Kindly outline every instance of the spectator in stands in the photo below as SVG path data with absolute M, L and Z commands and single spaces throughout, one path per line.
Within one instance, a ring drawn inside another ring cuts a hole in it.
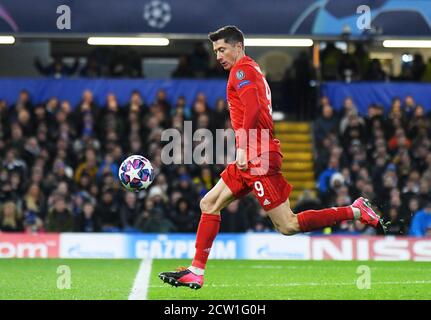
M 83 204 L 83 208 L 76 221 L 75 226 L 75 231 L 80 232 L 99 232 L 100 230 L 100 225 L 98 217 L 95 214 L 95 207 L 93 203 L 89 201 L 85 201 Z
M 179 176 L 176 182 L 176 186 L 174 183 L 173 189 L 174 191 L 178 191 L 186 198 L 189 203 L 196 203 L 197 195 L 195 189 L 194 189 L 192 184 L 192 180 L 189 174 L 185 173 L 180 175 Z
M 372 59 L 365 77 L 366 80 L 377 81 L 385 81 L 386 79 L 386 73 L 383 71 L 380 60 L 376 59 Z
M 138 119 L 140 119 L 144 117 L 147 111 L 148 106 L 145 103 L 142 97 L 140 92 L 137 90 L 133 90 L 128 104 L 125 106 L 124 110 L 124 114 L 127 118 L 131 113 L 137 113 L 138 117 Z
M 248 224 L 248 220 L 243 210 L 240 210 L 240 205 L 239 207 L 240 201 L 236 200 L 232 202 L 226 207 L 222 210 L 223 216 L 220 226 L 220 232 L 230 233 L 231 232 L 246 232 L 250 227 Z
M 330 160 L 329 161 L 328 166 L 326 170 L 322 172 L 318 178 L 318 188 L 320 195 L 320 199 L 325 199 L 324 202 L 327 202 L 330 195 L 330 185 L 331 179 L 334 174 L 339 173 L 339 161 L 337 157 L 332 156 Z
M 176 227 L 178 232 L 194 232 L 196 229 L 197 220 L 197 216 L 191 210 L 189 204 L 185 198 L 181 198 L 176 201 L 175 210 L 172 216 L 172 221 Z
M 366 136 L 366 132 L 364 120 L 352 111 L 348 116 L 345 122 L 341 124 L 345 126 L 341 128 L 340 124 L 340 136 L 342 137 L 341 142 L 344 148 L 347 150 L 355 143 L 360 146 L 365 144 Z
M 46 220 L 46 230 L 49 232 L 72 232 L 74 229 L 74 222 L 73 215 L 67 205 L 65 198 L 61 195 L 56 195 L 52 207 L 49 211 Z
M 224 124 L 229 117 L 229 111 L 226 104 L 225 100 L 221 98 L 218 98 L 216 102 L 215 109 L 213 113 L 213 124 L 215 128 L 220 128 L 218 129 L 224 128 Z
M 114 197 L 114 191 L 111 189 L 106 189 L 102 191 L 102 195 L 100 203 L 96 207 L 95 214 L 98 218 L 100 222 L 102 232 L 120 232 L 120 227 L 121 221 L 119 209 L 116 201 Z
M 338 70 L 339 78 L 343 79 L 345 82 L 349 83 L 353 80 L 356 80 L 358 77 L 358 68 L 357 63 L 353 55 L 347 52 L 342 54 L 339 61 L 338 62 Z
M 389 140 L 388 145 L 389 150 L 394 151 L 398 150 L 400 148 L 405 148 L 409 149 L 411 145 L 411 141 L 406 137 L 405 132 L 403 128 L 400 128 L 396 129 L 395 135 Z
M 189 59 L 191 68 L 193 71 L 195 77 L 200 78 L 204 78 L 208 72 L 209 66 L 209 54 L 205 47 L 204 43 L 202 42 L 197 42 L 195 45 L 193 53 L 190 55 Z
M 9 119 L 9 111 L 7 102 L 4 100 L 0 100 L 0 139 L 4 138 L 8 134 L 6 131 L 8 126 L 7 126 Z
M 76 111 L 78 115 L 83 113 L 88 112 L 96 113 L 99 110 L 95 109 L 98 107 L 94 101 L 94 97 L 92 91 L 88 89 L 87 89 L 83 91 L 83 92 L 81 101 L 76 108 Z
M 216 182 L 211 169 L 209 166 L 202 166 L 200 170 L 200 175 L 194 178 L 193 182 L 195 185 L 200 197 L 202 197 L 210 190 L 215 186 Z
M 128 192 L 124 194 L 124 200 L 121 206 L 120 210 L 121 222 L 123 231 L 130 232 L 134 232 L 138 231 L 134 227 L 136 221 L 141 212 L 142 209 L 139 202 L 137 200 L 137 195 L 132 192 Z
M 423 78 L 426 68 L 426 66 L 423 60 L 423 56 L 419 53 L 414 54 L 414 55 L 411 68 L 412 78 L 413 81 L 421 81 L 422 77 Z
M 342 51 L 335 47 L 334 42 L 328 42 L 325 49 L 323 50 L 321 54 L 322 76 L 324 80 L 338 80 L 338 65 L 342 55 Z
M 85 162 L 81 162 L 78 166 L 75 173 L 74 179 L 75 181 L 79 181 L 81 177 L 81 175 L 85 172 L 93 182 L 95 178 L 98 171 L 97 161 L 96 156 L 95 150 L 91 149 L 87 149 L 85 153 Z
M 63 59 L 58 56 L 54 56 L 52 62 L 46 65 L 42 64 L 39 58 L 35 58 L 34 63 L 37 70 L 42 74 L 49 77 L 53 77 L 57 79 L 67 77 L 73 75 L 77 70 L 79 66 L 79 62 L 78 59 L 75 59 L 73 65 L 71 66 L 63 63 Z
M 415 196 L 414 196 L 410 198 L 408 203 L 401 206 L 400 217 L 406 227 L 411 225 L 411 221 L 415 213 L 419 211 L 421 207 L 421 203 L 423 204 L 424 205 L 427 201 L 424 202 L 420 202 L 419 198 Z
M 409 95 L 405 97 L 404 103 L 402 107 L 404 115 L 406 116 L 408 122 L 411 119 L 415 111 L 417 105 L 416 104 L 412 96 L 410 95 Z
M 328 104 L 324 104 L 322 111 L 322 115 L 315 121 L 314 128 L 314 133 L 318 143 L 324 139 L 328 134 L 332 133 L 336 133 L 338 128 L 338 123 L 334 113 L 333 108 Z
M 412 139 L 416 139 L 419 135 L 421 139 L 422 139 L 426 138 L 430 129 L 430 124 L 428 120 L 427 122 L 425 111 L 423 106 L 419 105 L 417 105 L 414 110 L 412 115 L 408 123 L 407 128 L 407 136 Z
M 98 171 L 96 175 L 97 179 L 100 180 L 104 174 L 112 174 L 113 177 L 117 180 L 118 180 L 118 176 L 117 175 L 119 168 L 118 164 L 114 162 L 113 154 L 107 153 L 104 159 L 101 163 L 99 167 Z
M 159 90 L 158 90 L 156 99 L 155 103 L 165 115 L 169 115 L 170 114 L 171 106 L 167 99 L 167 94 L 165 90 L 161 89 Z
M 389 209 L 389 213 L 387 217 L 384 217 L 385 221 L 389 221 L 390 223 L 388 226 L 387 234 L 390 235 L 403 235 L 407 232 L 406 231 L 404 220 L 400 216 L 398 207 L 392 207 Z
M 12 148 L 8 148 L 10 149 L 7 149 L 5 157 L 3 161 L 3 168 L 5 168 L 9 173 L 13 171 L 19 172 L 18 173 L 22 176 L 26 176 L 27 172 L 27 166 L 25 162 L 20 158 L 18 157 L 19 149 Z
M 24 197 L 24 200 L 22 205 L 24 212 L 30 212 L 43 219 L 46 215 L 46 209 L 45 198 L 38 184 L 31 184 L 28 189 Z
M 102 70 L 101 66 L 99 62 L 95 56 L 90 55 L 87 59 L 86 64 L 81 68 L 80 73 L 79 71 L 81 77 L 92 78 L 97 78 L 101 76 L 102 74 Z
M 420 203 L 424 204 L 425 203 L 428 201 L 431 201 L 431 190 L 429 181 L 425 178 L 421 178 L 419 187 L 419 191 L 418 196 L 419 194 Z
M 429 201 L 424 205 L 423 209 L 416 212 L 413 217 L 412 222 L 410 229 L 410 235 L 415 236 L 431 236 L 431 201 Z
M 26 110 L 30 111 L 32 109 L 32 105 L 30 95 L 28 91 L 24 89 L 22 89 L 19 94 L 16 102 L 10 108 L 9 112 L 8 112 L 11 119 L 16 119 L 16 118 L 18 114 L 21 110 Z
M 26 211 L 24 214 L 23 219 L 23 223 L 25 231 L 25 232 L 30 233 L 36 233 L 45 232 L 45 229 L 44 220 L 43 220 L 31 211 Z
M 172 232 L 177 230 L 176 226 L 166 217 L 164 211 L 159 207 L 155 206 L 153 199 L 150 197 L 148 197 L 145 202 L 145 208 L 137 219 L 135 227 L 139 230 L 143 232 L 165 233 Z
M 24 136 L 27 137 L 32 133 L 34 129 L 33 126 L 31 119 L 30 111 L 26 109 L 23 109 L 18 112 L 17 121 L 17 123 L 20 127 L 22 130 Z
M 369 59 L 369 55 L 365 48 L 364 44 L 360 42 L 356 42 L 358 43 L 355 43 L 355 47 L 354 58 L 357 66 L 358 74 L 358 78 L 361 80 L 365 78 L 365 73 L 367 72 L 370 61 Z
M 344 99 L 343 104 L 341 109 L 338 113 L 338 117 L 341 119 L 345 118 L 346 117 L 350 114 L 353 113 L 358 114 L 358 111 L 356 106 L 354 103 L 352 98 L 348 96 Z
M 4 203 L 1 207 L 0 216 L 0 232 L 22 232 L 23 230 L 22 216 L 15 203 L 10 201 Z

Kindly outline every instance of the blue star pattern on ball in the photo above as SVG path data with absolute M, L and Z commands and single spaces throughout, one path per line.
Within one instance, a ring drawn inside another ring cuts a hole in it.
M 148 188 L 154 180 L 154 170 L 152 166 L 150 161 L 144 157 L 139 155 L 132 155 L 123 161 L 120 167 L 118 175 L 120 180 L 122 184 L 127 190 L 136 192 Z

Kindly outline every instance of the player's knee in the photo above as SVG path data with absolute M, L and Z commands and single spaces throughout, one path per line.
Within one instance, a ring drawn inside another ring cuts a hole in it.
M 288 236 L 293 235 L 297 233 L 297 230 L 291 225 L 287 224 L 287 225 L 278 227 L 278 231 L 282 234 Z
M 292 214 L 284 225 L 280 226 L 278 230 L 284 235 L 293 235 L 299 232 L 300 230 L 297 218 L 294 214 Z
M 212 214 L 210 213 L 216 213 L 215 204 L 209 197 L 205 196 L 200 201 L 200 206 L 201 212 Z

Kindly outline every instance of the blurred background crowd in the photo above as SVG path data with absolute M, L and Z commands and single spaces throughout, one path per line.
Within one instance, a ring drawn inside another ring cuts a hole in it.
M 156 101 L 149 102 L 143 101 L 138 91 L 132 92 L 128 105 L 120 106 L 114 94 L 107 94 L 105 106 L 96 105 L 91 91 L 84 90 L 80 104 L 72 107 L 68 101 L 59 101 L 54 97 L 45 103 L 33 105 L 28 92 L 23 89 L 15 104 L 8 106 L 4 101 L 0 101 L 0 157 L 1 161 L 0 176 L 0 231 L 55 232 L 77 231 L 86 232 L 113 232 L 117 231 L 136 232 L 195 232 L 200 216 L 199 200 L 217 181 L 225 165 L 163 165 L 161 158 L 161 134 L 163 129 L 176 128 L 182 132 L 185 120 L 191 121 L 193 129 L 205 128 L 212 130 L 231 127 L 225 102 L 220 98 L 215 106 L 209 107 L 204 94 L 198 94 L 196 100 L 189 106 L 182 96 L 172 106 L 167 99 L 166 94 L 162 89 L 158 92 Z M 149 190 L 138 193 L 125 192 L 118 179 L 118 166 L 130 154 L 144 154 L 150 159 L 155 169 L 156 179 Z M 221 227 L 224 232 L 259 230 L 263 228 L 260 223 L 262 212 L 257 211 L 253 198 L 232 203 L 225 211 L 226 215 Z
M 314 132 L 318 162 L 316 160 L 319 196 L 323 206 L 342 206 L 351 204 L 356 197 L 363 196 L 369 199 L 379 208 L 381 216 L 387 221 L 392 222 L 388 233 L 395 234 L 430 235 L 428 221 L 431 211 L 431 155 L 430 151 L 431 141 L 431 119 L 422 106 L 415 103 L 414 97 L 408 96 L 403 100 L 395 97 L 387 114 L 382 106 L 375 104 L 369 106 L 367 115 L 359 115 L 357 109 L 351 98 L 347 96 L 340 111 L 336 112 L 327 97 L 323 96 L 320 100 L 320 115 L 314 123 Z M 349 222 L 337 226 L 340 232 L 358 231 L 363 232 L 373 232 L 373 230 L 365 230 L 362 224 Z
M 189 165 L 163 164 L 161 157 L 161 134 L 164 129 L 173 128 L 183 131 L 185 119 L 191 121 L 193 130 L 204 128 L 211 130 L 230 127 L 229 113 L 224 99 L 219 99 L 215 106 L 209 106 L 203 93 L 198 94 L 195 101 L 187 102 L 183 96 L 171 105 L 165 91 L 159 89 L 155 101 L 143 101 L 139 91 L 133 91 L 127 105 L 119 105 L 115 94 L 107 94 L 105 105 L 96 105 L 91 91 L 85 89 L 80 103 L 75 106 L 54 97 L 42 104 L 33 104 L 31 96 L 23 89 L 13 105 L 0 101 L 0 231 L 53 232 L 195 232 L 200 215 L 199 201 L 217 182 L 229 155 L 222 155 L 214 164 Z M 347 97 L 337 113 L 328 98 L 323 96 L 317 111 L 319 115 L 314 123 L 316 170 L 318 197 L 314 197 L 306 189 L 293 211 L 333 206 L 350 205 L 357 196 L 365 196 L 376 204 L 382 216 L 391 223 L 390 234 L 426 234 L 430 231 L 422 227 L 431 210 L 431 162 L 430 117 L 411 95 L 402 100 L 394 98 L 389 112 L 385 114 L 383 106 L 370 104 L 367 115 L 359 115 L 353 99 Z M 234 202 L 223 210 L 221 232 L 273 231 L 272 224 L 253 197 L 249 196 Z M 150 189 L 137 193 L 126 192 L 121 186 L 117 174 L 120 163 L 130 154 L 143 154 L 150 159 L 156 171 L 156 178 Z M 333 228 L 330 232 L 347 233 L 374 233 L 358 223 L 348 222 Z M 182 144 L 191 143 L 194 147 L 204 142 L 186 141 L 186 134 Z

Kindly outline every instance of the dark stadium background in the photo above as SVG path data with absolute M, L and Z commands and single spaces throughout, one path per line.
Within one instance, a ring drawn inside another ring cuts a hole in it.
M 33 253 L 37 256 L 73 256 L 70 250 L 60 250 L 62 233 L 122 233 L 162 242 L 157 235 L 166 234 L 176 241 L 174 233 L 187 234 L 187 242 L 193 240 L 200 214 L 198 201 L 217 181 L 225 165 L 163 165 L 160 155 L 162 146 L 160 138 L 162 130 L 174 127 L 182 131 L 183 121 L 191 120 L 194 129 L 207 128 L 213 131 L 230 126 L 225 98 L 226 74 L 217 64 L 206 34 L 226 24 L 236 24 L 250 38 L 313 39 L 313 46 L 247 46 L 247 53 L 261 65 L 272 89 L 275 133 L 282 143 L 284 156 L 283 173 L 294 186 L 292 202 L 294 212 L 308 209 L 349 205 L 358 195 L 369 198 L 385 221 L 390 221 L 389 235 L 413 238 L 431 236 L 431 84 L 431 50 L 428 42 L 417 47 L 391 48 L 383 46 L 383 40 L 410 39 L 428 40 L 430 32 L 431 3 L 411 0 L 405 6 L 395 1 L 328 1 L 319 6 L 316 1 L 248 1 L 246 8 L 242 2 L 217 1 L 126 1 L 45 1 L 36 5 L 30 1 L 0 0 L 0 35 L 15 37 L 13 44 L 0 45 L 0 240 L 18 246 L 23 241 L 40 241 L 45 244 L 44 234 L 56 243 L 56 250 Z M 229 205 L 222 213 L 221 233 L 228 237 L 249 232 L 271 234 L 274 228 L 252 195 Z M 156 178 L 149 190 L 127 194 L 117 179 L 118 165 L 130 154 L 142 154 L 150 159 L 156 171 Z M 165 37 L 170 41 L 168 46 L 96 46 L 86 43 L 89 36 Z M 318 235 L 373 236 L 376 232 L 358 223 L 348 222 L 314 233 Z M 371 27 L 360 31 L 357 26 L 358 5 L 370 5 Z M 65 11 L 56 12 L 59 5 L 68 5 L 71 13 L 71 28 L 58 28 L 58 19 Z M 130 248 L 120 252 L 119 257 L 136 257 Z M 412 260 L 416 254 L 409 246 L 409 256 Z M 180 258 L 190 257 L 187 252 L 181 252 Z M 41 241 L 29 236 L 39 234 Z M 248 255 L 237 252 L 232 257 Z

